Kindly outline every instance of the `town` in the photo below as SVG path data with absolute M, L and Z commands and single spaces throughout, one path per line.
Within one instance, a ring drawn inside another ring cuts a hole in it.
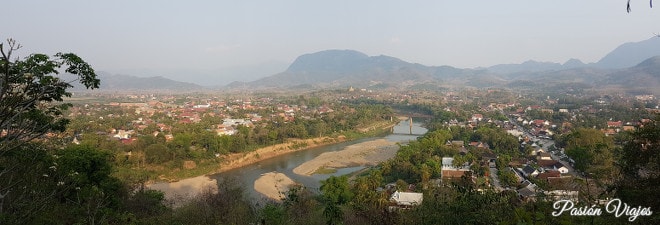
M 491 193 L 508 193 L 520 202 L 548 202 L 563 200 L 587 204 L 609 201 L 613 196 L 602 195 L 615 181 L 615 148 L 625 145 L 623 137 L 653 122 L 659 112 L 658 101 L 654 96 L 570 95 L 532 93 L 524 95 L 504 90 L 410 91 L 356 90 L 351 87 L 343 90 L 321 91 L 299 94 L 214 94 L 210 93 L 186 94 L 120 94 L 78 93 L 68 101 L 74 105 L 67 112 L 72 121 L 65 133 L 59 134 L 62 139 L 78 145 L 90 145 L 111 151 L 115 156 L 116 176 L 131 182 L 158 181 L 172 181 L 219 171 L 217 165 L 225 165 L 231 154 L 243 154 L 262 146 L 294 142 L 291 148 L 304 149 L 308 143 L 294 141 L 326 136 L 327 143 L 336 143 L 345 138 L 353 139 L 362 137 L 375 129 L 387 126 L 395 115 L 424 118 L 429 133 L 401 147 L 395 157 L 359 175 L 353 175 L 350 182 L 356 188 L 372 182 L 373 190 L 349 189 L 355 196 L 366 195 L 377 199 L 365 199 L 361 201 L 389 201 L 388 212 L 401 215 L 411 212 L 395 209 L 414 209 L 425 204 L 430 193 L 466 189 L 487 195 Z M 289 189 L 300 195 L 305 187 Z

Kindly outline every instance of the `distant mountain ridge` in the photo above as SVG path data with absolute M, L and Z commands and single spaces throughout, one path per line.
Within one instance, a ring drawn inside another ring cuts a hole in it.
M 404 61 L 394 57 L 382 55 L 370 56 L 356 50 L 328 50 L 301 55 L 290 64 L 285 71 L 249 82 L 233 82 L 224 88 L 253 89 L 265 88 L 288 89 L 345 88 L 352 86 L 366 88 L 430 89 L 439 88 L 469 87 L 484 88 L 497 87 L 508 88 L 517 87 L 537 89 L 549 85 L 555 85 L 560 88 L 569 84 L 579 84 L 574 87 L 607 87 L 645 90 L 660 93 L 658 86 L 660 78 L 660 57 L 653 57 L 660 55 L 660 37 L 642 41 L 623 44 L 605 56 L 597 63 L 586 64 L 577 59 L 571 59 L 563 63 L 528 61 L 518 64 L 506 64 L 496 65 L 486 68 L 462 69 L 449 66 L 429 66 Z M 174 81 L 163 77 L 140 77 L 124 75 L 116 75 L 100 72 L 101 90 L 146 90 L 193 91 L 206 90 L 202 86 L 191 83 Z M 629 64 L 632 66 L 622 67 Z
M 495 73 L 506 74 L 510 73 L 529 72 L 535 72 L 557 70 L 561 70 L 577 68 L 588 66 L 581 61 L 577 59 L 571 59 L 563 64 L 550 62 L 539 62 L 532 60 L 527 61 L 520 64 L 501 64 L 492 66 L 487 68 L 487 70 Z
M 602 68 L 614 68 L 616 69 L 632 67 L 649 58 L 660 55 L 660 37 L 653 37 L 644 41 L 626 43 L 619 46 L 609 53 L 596 63 L 596 66 Z
M 382 55 L 378 56 L 370 56 L 354 50 L 327 50 L 320 52 L 302 55 L 293 62 L 286 71 L 251 82 L 243 83 L 235 83 L 229 86 L 236 87 L 244 86 L 259 87 L 290 87 L 302 85 L 310 85 L 320 87 L 334 87 L 356 85 L 363 86 L 409 84 L 423 82 L 436 82 L 457 74 L 472 74 L 473 70 L 459 69 L 447 66 L 432 67 L 406 62 L 397 58 Z
M 631 89 L 637 89 L 644 91 L 647 89 L 655 90 L 656 92 L 660 91 L 660 56 L 655 56 L 647 59 L 633 67 L 613 72 L 605 76 L 603 80 L 599 81 L 600 85 L 629 87 Z
M 151 77 L 140 77 L 128 75 L 115 75 L 104 72 L 97 72 L 97 76 L 101 81 L 99 89 L 101 91 L 148 91 L 152 90 L 171 91 L 193 91 L 204 90 L 205 88 L 199 85 L 191 83 L 176 81 L 159 76 Z M 80 91 L 85 89 L 79 85 L 75 85 L 74 90 Z
M 631 42 L 623 44 L 614 49 L 598 61 L 599 62 L 586 64 L 577 59 L 571 59 L 563 64 L 552 62 L 539 62 L 532 60 L 527 61 L 520 64 L 501 64 L 488 67 L 487 70 L 496 73 L 505 74 L 525 72 L 557 71 L 577 68 L 590 67 L 609 69 L 620 69 L 632 67 L 645 60 L 651 57 L 660 55 L 660 38 L 654 37 L 649 39 L 637 42 Z
M 461 69 L 448 66 L 428 66 L 408 62 L 389 56 L 370 56 L 354 50 L 328 50 L 301 55 L 284 72 L 250 82 L 234 82 L 228 88 L 273 88 L 296 89 L 361 87 L 372 88 L 397 88 L 401 89 L 414 88 L 432 89 L 437 88 L 468 87 L 484 88 L 497 87 L 510 88 L 514 87 L 537 89 L 543 87 L 572 88 L 583 88 L 601 86 L 628 90 L 639 89 L 649 89 L 656 92 L 660 78 L 660 57 L 652 57 L 636 66 L 630 68 L 618 69 L 601 68 L 594 64 L 586 64 L 576 59 L 568 60 L 565 64 L 530 61 L 520 64 L 497 65 L 489 68 L 473 69 Z

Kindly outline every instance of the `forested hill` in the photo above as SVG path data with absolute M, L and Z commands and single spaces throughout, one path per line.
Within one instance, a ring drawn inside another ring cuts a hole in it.
M 248 83 L 235 83 L 229 86 L 238 87 L 245 85 L 252 87 L 293 87 L 303 85 L 309 85 L 315 87 L 337 87 L 360 86 L 378 86 L 382 87 L 395 86 L 410 86 L 416 84 L 437 82 L 447 77 L 475 73 L 471 70 L 458 69 L 448 66 L 442 66 L 436 67 L 407 62 L 400 59 L 384 55 L 376 56 L 370 56 L 354 50 L 329 50 L 299 56 L 286 71 Z
M 462 87 L 528 89 L 526 88 L 556 90 L 566 86 L 578 86 L 603 88 L 607 87 L 632 92 L 639 92 L 639 88 L 646 89 L 648 93 L 660 94 L 659 78 L 648 71 L 653 71 L 657 64 L 644 64 L 646 69 L 641 69 L 636 65 L 647 59 L 660 55 L 660 49 L 654 46 L 660 46 L 660 38 L 654 38 L 645 41 L 623 44 L 605 56 L 597 63 L 586 64 L 577 59 L 571 59 L 562 64 L 550 62 L 541 62 L 530 60 L 520 64 L 503 64 L 484 68 L 464 69 L 447 66 L 429 66 L 404 61 L 394 57 L 382 55 L 372 56 L 353 50 L 329 50 L 301 55 L 290 65 L 286 71 L 250 82 L 234 82 L 227 87 L 237 89 L 253 89 L 257 88 L 296 89 L 340 88 L 356 87 L 372 89 L 430 89 Z M 617 76 L 632 78 L 625 82 L 613 82 Z M 533 84 L 520 86 L 520 82 Z

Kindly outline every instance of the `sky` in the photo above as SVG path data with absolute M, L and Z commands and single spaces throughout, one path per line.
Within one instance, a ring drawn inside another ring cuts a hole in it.
M 247 81 L 281 72 L 300 55 L 331 49 L 352 49 L 371 55 L 388 55 L 410 62 L 433 66 L 447 65 L 462 68 L 486 67 L 498 64 L 519 63 L 529 60 L 562 63 L 575 57 L 586 63 L 595 62 L 621 44 L 645 40 L 660 32 L 660 9 L 650 8 L 648 0 L 632 0 L 632 12 L 626 13 L 626 0 L 559 0 L 545 1 L 511 0 L 496 1 L 488 0 L 459 1 L 431 0 L 427 1 L 351 0 L 315 1 L 294 0 L 246 1 L 199 0 L 179 1 L 118 0 L 108 1 L 60 0 L 9 0 L 0 3 L 4 22 L 0 24 L 0 39 L 14 38 L 24 46 L 17 54 L 72 52 L 82 57 L 98 71 L 139 76 L 152 76 L 161 75 L 172 79 L 210 85 L 228 83 L 235 80 Z

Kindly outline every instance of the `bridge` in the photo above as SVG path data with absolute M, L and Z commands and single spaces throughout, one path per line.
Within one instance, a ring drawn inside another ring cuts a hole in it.
M 408 117 L 421 118 L 429 119 L 433 118 L 433 115 L 429 115 L 420 113 L 405 113 L 407 114 L 403 114 Z
M 414 134 L 413 131 L 413 117 L 408 117 L 407 122 L 408 122 L 409 128 L 407 131 L 408 132 L 402 132 L 400 128 L 398 132 L 395 132 L 394 127 L 391 127 L 391 130 L 392 134 L 403 135 L 419 136 L 419 134 Z

